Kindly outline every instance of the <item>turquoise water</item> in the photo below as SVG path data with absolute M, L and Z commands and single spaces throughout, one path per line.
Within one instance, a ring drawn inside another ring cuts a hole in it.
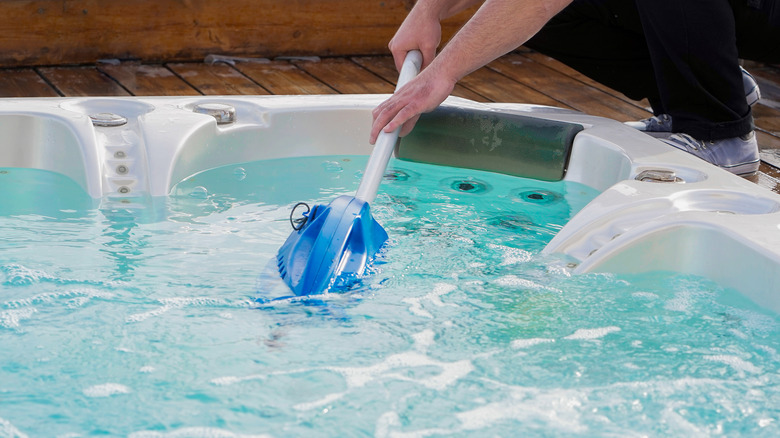
M 128 436 L 132 437 L 365 436 L 385 437 L 562 436 L 780 436 L 780 317 L 705 279 L 668 273 L 627 276 L 600 274 L 571 276 L 567 258 L 540 255 L 541 248 L 595 194 L 584 186 L 517 179 L 485 173 L 395 162 L 372 209 L 391 237 L 390 245 L 361 287 L 348 293 L 267 302 L 285 294 L 272 266 L 276 251 L 290 233 L 289 212 L 294 202 L 326 203 L 338 195 L 355 193 L 364 157 L 320 157 L 251 163 L 206 171 L 179 184 L 169 199 L 116 199 L 93 203 L 68 180 L 41 171 L 0 168 L 0 433 L 0 437 Z

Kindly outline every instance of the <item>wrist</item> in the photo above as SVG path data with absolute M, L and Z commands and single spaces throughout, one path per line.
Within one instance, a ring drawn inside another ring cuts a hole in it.
M 432 21 L 439 22 L 449 16 L 449 0 L 419 0 L 411 10 L 410 15 L 414 15 L 419 20 Z

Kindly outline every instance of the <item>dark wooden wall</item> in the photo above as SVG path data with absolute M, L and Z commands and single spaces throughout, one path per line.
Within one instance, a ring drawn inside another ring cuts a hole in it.
M 178 61 L 201 60 L 208 54 L 271 57 L 283 55 L 366 55 L 387 53 L 387 43 L 414 3 L 410 0 L 1 0 L 0 5 L 0 67 L 94 63 L 100 59 L 113 58 L 149 61 Z M 468 12 L 447 21 L 444 28 L 445 38 L 452 34 L 470 16 Z

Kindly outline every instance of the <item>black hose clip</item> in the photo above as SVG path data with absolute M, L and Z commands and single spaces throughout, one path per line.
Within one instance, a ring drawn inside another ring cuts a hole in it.
M 305 225 L 308 219 L 308 214 L 311 210 L 308 204 L 302 202 L 298 202 L 292 209 L 290 216 L 290 222 L 293 230 L 298 231 L 302 229 Z M 298 219 L 292 219 L 296 211 L 300 206 L 306 206 L 306 211 Z

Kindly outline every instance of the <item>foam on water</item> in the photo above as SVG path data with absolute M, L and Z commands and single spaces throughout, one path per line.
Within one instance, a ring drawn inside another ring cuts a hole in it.
M 624 277 L 608 274 L 572 275 L 564 258 L 539 254 L 546 243 L 595 193 L 578 185 L 523 180 L 480 172 L 395 162 L 371 210 L 390 235 L 390 243 L 363 282 L 348 293 L 291 298 L 275 268 L 276 251 L 290 233 L 289 210 L 296 202 L 323 203 L 357 188 L 365 157 L 319 157 L 240 164 L 197 174 L 175 186 L 171 198 L 151 200 L 140 209 L 101 208 L 55 176 L 14 169 L 0 177 L 0 188 L 20 204 L 0 206 L 0 437 L 55 436 L 205 437 L 358 436 L 395 437 L 468 436 L 780 436 L 780 318 L 706 279 L 667 272 Z M 14 184 L 34 179 L 35 199 L 26 199 L 8 183 L 10 175 Z
M 593 329 L 580 329 L 576 330 L 573 334 L 566 336 L 562 339 L 575 340 L 590 340 L 602 338 L 610 333 L 621 331 L 619 327 L 610 326 L 610 327 L 597 328 Z
M 109 397 L 118 394 L 127 394 L 131 392 L 130 388 L 124 385 L 115 383 L 105 383 L 103 384 L 95 385 L 84 389 L 83 392 L 85 396 L 93 398 L 100 397 Z

